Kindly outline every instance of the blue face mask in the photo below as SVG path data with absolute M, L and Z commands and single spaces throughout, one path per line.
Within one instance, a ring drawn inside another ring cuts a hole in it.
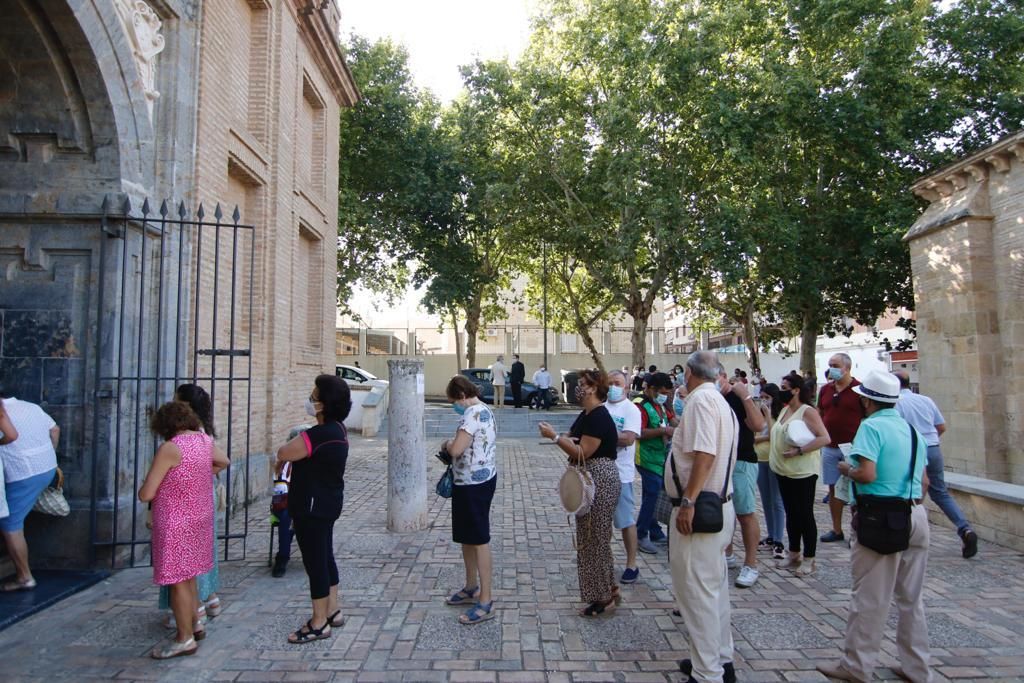
M 664 394 L 658 393 L 655 398 L 656 402 L 660 405 L 664 405 L 667 402 L 668 396 Z
M 611 402 L 618 402 L 622 400 L 624 396 L 624 392 L 623 388 L 616 385 L 611 385 L 608 390 L 608 400 Z
M 462 415 L 466 412 L 466 407 L 462 405 L 455 403 L 451 405 L 453 409 L 457 414 Z
M 837 381 L 843 376 L 843 372 L 840 368 L 830 367 L 827 372 L 828 372 L 828 377 L 830 380 Z
M 676 397 L 673 402 L 673 410 L 677 416 L 682 415 L 684 408 L 684 400 Z

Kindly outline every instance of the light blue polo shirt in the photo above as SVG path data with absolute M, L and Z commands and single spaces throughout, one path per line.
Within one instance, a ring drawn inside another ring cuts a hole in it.
M 855 466 L 861 457 L 875 462 L 877 475 L 876 480 L 869 484 L 856 483 L 856 492 L 869 495 L 922 499 L 922 475 L 927 461 L 927 446 L 924 438 L 918 434 L 917 453 L 913 482 L 913 493 L 909 495 L 911 452 L 911 428 L 907 421 L 893 408 L 878 410 L 862 421 L 854 439 L 850 457 Z

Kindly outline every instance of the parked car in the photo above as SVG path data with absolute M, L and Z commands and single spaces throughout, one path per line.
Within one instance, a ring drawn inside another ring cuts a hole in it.
M 491 371 L 487 368 L 471 368 L 460 371 L 480 389 L 480 397 L 483 402 L 493 404 L 494 396 L 493 385 L 491 381 Z M 529 381 L 523 381 L 521 395 L 524 405 L 533 405 L 535 397 L 539 399 L 538 391 L 540 391 L 536 385 Z M 556 405 L 559 401 L 559 395 L 555 387 L 548 388 L 549 405 Z M 512 405 L 514 400 L 511 391 L 511 384 L 506 377 L 505 400 L 505 405 Z
M 348 365 L 336 365 L 336 375 L 351 384 L 363 384 L 369 382 L 373 382 L 379 384 L 388 384 L 388 380 L 381 380 L 371 373 L 361 368 Z

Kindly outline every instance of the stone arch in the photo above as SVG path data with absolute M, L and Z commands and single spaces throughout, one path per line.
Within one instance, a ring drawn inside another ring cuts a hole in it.
M 29 213 L 96 213 L 104 193 L 139 195 L 157 192 L 154 131 L 146 90 L 129 33 L 114 1 L 98 3 L 69 0 L 0 0 L 0 16 L 6 17 L 0 28 L 0 185 L 9 202 L 15 196 L 14 209 Z

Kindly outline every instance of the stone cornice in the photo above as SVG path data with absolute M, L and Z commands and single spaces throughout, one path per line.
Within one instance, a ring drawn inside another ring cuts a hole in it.
M 911 186 L 911 192 L 931 203 L 950 197 L 955 193 L 964 189 L 971 183 L 980 183 L 987 179 L 990 173 L 1008 173 L 1014 158 L 1019 162 L 1024 162 L 1024 129 L 1007 136 L 990 146 L 961 159 L 919 180 Z
M 296 16 L 299 29 L 326 81 L 342 106 L 352 106 L 361 98 L 358 88 L 346 63 L 337 35 L 340 25 L 340 13 L 334 0 L 290 0 L 290 5 Z

